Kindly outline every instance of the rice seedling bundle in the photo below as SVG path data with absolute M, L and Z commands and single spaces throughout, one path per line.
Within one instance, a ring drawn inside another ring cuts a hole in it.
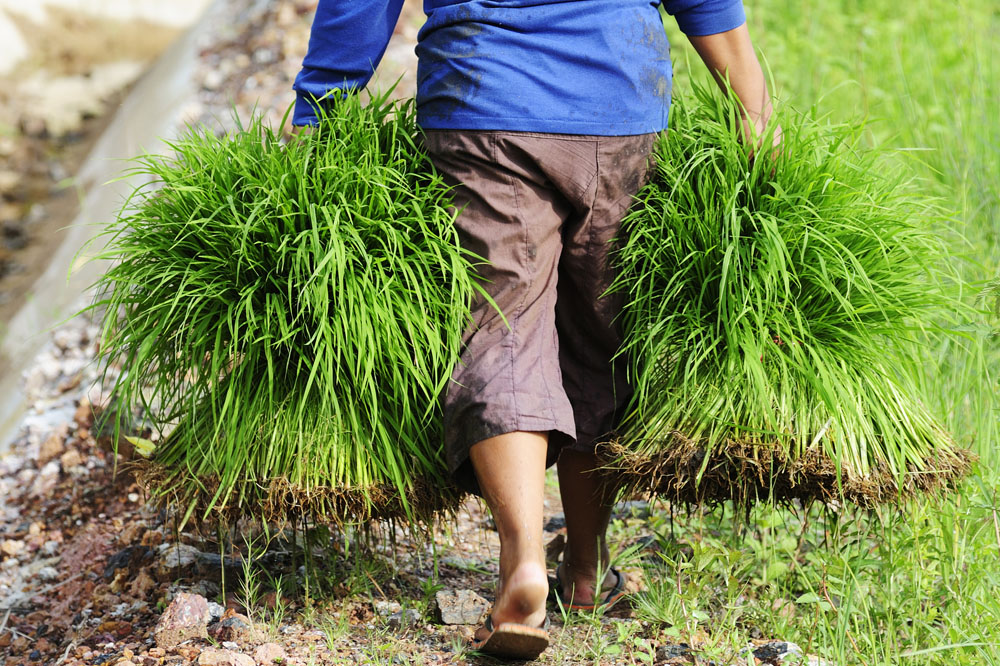
M 280 521 L 305 514 L 332 523 L 390 517 L 422 518 L 457 504 L 458 492 L 449 483 L 441 449 L 439 396 L 457 359 L 473 290 L 471 255 L 459 250 L 449 190 L 431 169 L 418 143 L 412 103 L 397 105 L 381 96 L 364 105 L 354 95 L 328 109 L 315 130 L 286 140 L 258 119 L 222 138 L 207 129 L 191 129 L 172 145 L 172 156 L 143 156 L 134 171 L 153 180 L 136 190 L 107 234 L 106 256 L 117 263 L 99 282 L 99 304 L 107 308 L 101 352 L 104 363 L 120 362 L 125 371 L 113 390 L 117 404 L 143 404 L 166 435 L 140 473 L 157 497 L 175 502 L 186 517 L 249 517 Z
M 830 126 L 806 117 L 784 117 L 784 139 L 779 155 L 754 157 L 740 137 L 737 109 L 721 95 L 699 86 L 692 99 L 678 98 L 672 106 L 670 131 L 656 146 L 656 173 L 625 220 L 616 259 L 619 272 L 611 290 L 625 293 L 623 349 L 637 390 L 616 439 L 603 451 L 631 486 L 685 502 L 780 500 L 846 500 L 867 506 L 936 487 L 967 472 L 971 456 L 956 445 L 920 398 L 921 342 L 942 331 L 936 326 L 964 307 L 945 288 L 944 272 L 949 263 L 945 246 L 926 228 L 936 209 L 905 177 L 892 172 L 875 152 L 860 150 L 857 129 Z

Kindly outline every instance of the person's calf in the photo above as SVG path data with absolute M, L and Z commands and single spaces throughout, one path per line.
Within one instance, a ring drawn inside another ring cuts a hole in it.
M 545 616 L 545 601 L 548 591 L 542 540 L 542 511 L 547 433 L 516 431 L 478 442 L 470 448 L 470 458 L 485 499 L 490 508 L 501 540 L 500 577 L 492 614 L 493 626 L 508 623 L 523 624 L 534 627 L 541 626 Z M 486 632 L 483 628 L 476 636 L 481 640 Z
M 557 578 L 561 584 L 560 596 L 565 603 L 592 604 L 596 590 L 612 589 L 618 580 L 609 570 L 609 552 L 606 542 L 606 533 L 617 489 L 599 470 L 600 462 L 594 453 L 568 449 L 563 449 L 558 464 L 560 488 L 566 521 L 567 539 L 563 554 L 563 563 L 557 570 Z

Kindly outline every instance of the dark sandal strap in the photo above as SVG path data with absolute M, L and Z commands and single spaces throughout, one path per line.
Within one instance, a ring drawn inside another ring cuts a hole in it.
M 492 619 L 492 614 L 488 614 L 485 619 L 484 624 L 485 629 L 492 633 L 495 629 Z M 539 628 L 545 631 L 548 631 L 551 625 L 551 620 L 546 612 L 545 618 L 542 624 Z
M 625 575 L 620 571 L 611 566 L 610 571 L 614 573 L 616 577 L 616 582 L 604 597 L 600 605 L 605 605 L 611 602 L 615 597 L 624 592 L 627 583 Z

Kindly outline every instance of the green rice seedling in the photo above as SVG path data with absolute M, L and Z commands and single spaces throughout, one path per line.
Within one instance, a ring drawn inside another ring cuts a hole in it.
M 353 95 L 325 110 L 316 129 L 287 139 L 257 118 L 222 138 L 206 128 L 192 129 L 172 144 L 170 156 L 145 155 L 133 171 L 153 181 L 136 189 L 105 237 L 114 266 L 99 280 L 97 305 L 107 308 L 100 354 L 103 363 L 120 362 L 124 370 L 113 391 L 119 404 L 144 404 L 165 436 L 140 474 L 158 497 L 177 502 L 185 517 L 255 516 L 270 521 L 309 515 L 331 523 L 389 517 L 423 518 L 457 504 L 458 492 L 449 482 L 441 448 L 439 396 L 457 359 L 475 284 L 471 276 L 475 257 L 459 249 L 449 189 L 431 168 L 420 146 L 412 103 L 395 104 L 382 95 L 366 105 Z
M 741 137 L 738 109 L 727 97 L 705 86 L 695 86 L 693 97 L 674 101 L 670 132 L 658 143 L 655 175 L 624 222 L 622 242 L 615 255 L 619 271 L 611 290 L 626 294 L 623 323 L 627 338 L 617 362 L 628 362 L 636 390 L 618 440 L 606 450 L 634 486 L 683 501 L 845 499 L 868 506 L 956 478 L 968 470 L 970 455 L 958 448 L 920 398 L 918 389 L 922 346 L 949 312 L 964 309 L 948 292 L 941 271 L 949 264 L 945 246 L 926 228 L 936 208 L 903 176 L 886 171 L 875 153 L 858 149 L 858 132 L 846 126 L 829 127 L 815 118 L 784 116 L 784 141 L 779 155 L 754 157 Z

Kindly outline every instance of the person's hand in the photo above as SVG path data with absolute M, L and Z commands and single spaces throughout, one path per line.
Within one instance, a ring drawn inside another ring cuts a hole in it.
M 690 41 L 723 91 L 737 99 L 743 114 L 743 138 L 750 146 L 751 157 L 763 147 L 762 143 L 770 137 L 772 157 L 779 154 L 782 138 L 781 126 L 776 124 L 771 128 L 768 124 L 772 116 L 772 106 L 763 72 L 752 45 L 745 23 L 734 29 L 716 34 L 700 36 L 688 36 Z
M 770 159 L 776 159 L 781 152 L 783 133 L 780 123 L 771 119 L 770 107 L 766 115 L 762 113 L 752 120 L 747 114 L 743 114 L 742 125 L 742 134 L 744 142 L 750 145 L 749 154 L 750 159 L 754 160 L 757 153 L 765 144 L 770 139 Z
M 315 125 L 292 125 L 287 133 L 288 138 L 306 138 L 316 131 Z

